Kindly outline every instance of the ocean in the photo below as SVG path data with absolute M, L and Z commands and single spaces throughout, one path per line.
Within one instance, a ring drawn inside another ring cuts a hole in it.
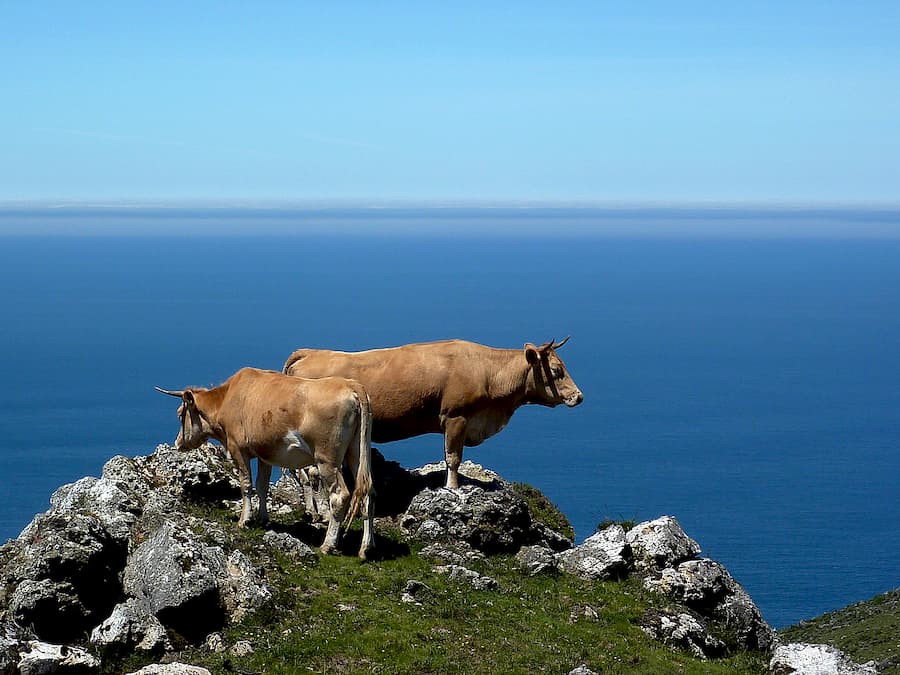
M 301 346 L 354 350 L 458 337 L 504 348 L 573 336 L 559 352 L 586 399 L 577 409 L 522 407 L 501 433 L 464 457 L 539 488 L 569 516 L 581 541 L 604 519 L 639 520 L 670 514 L 744 585 L 770 623 L 777 628 L 900 587 L 900 212 L 854 210 L 490 209 L 35 208 L 0 209 L 0 461 L 4 477 L 0 540 L 17 536 L 58 486 L 98 472 L 111 456 L 145 454 L 177 435 L 175 405 L 152 389 L 218 384 L 243 365 L 280 369 L 288 353 Z M 443 458 L 439 435 L 378 446 L 387 458 L 413 467 Z

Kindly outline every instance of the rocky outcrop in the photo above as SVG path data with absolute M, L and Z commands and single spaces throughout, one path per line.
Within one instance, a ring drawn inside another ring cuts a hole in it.
M 276 525 L 254 541 L 253 562 L 237 548 L 235 524 L 213 522 L 207 514 L 237 507 L 240 491 L 229 460 L 213 445 L 185 454 L 161 444 L 150 457 L 112 457 L 99 478 L 86 478 L 60 488 L 51 499 L 50 510 L 37 516 L 17 539 L 0 548 L 0 673 L 37 672 L 95 672 L 99 666 L 84 646 L 102 655 L 166 652 L 183 642 L 212 644 L 220 629 L 265 607 L 275 594 L 265 580 L 265 570 L 290 564 L 315 565 L 319 555 L 312 549 L 323 536 L 311 512 L 302 522 L 294 514 L 324 504 L 307 477 L 284 474 L 270 494 L 270 513 L 284 515 L 292 525 Z M 719 563 L 698 557 L 701 548 L 668 516 L 629 527 L 613 524 L 590 536 L 579 546 L 537 518 L 528 497 L 497 474 L 469 461 L 461 465 L 459 490 L 443 489 L 443 463 L 408 471 L 374 453 L 379 524 L 396 528 L 424 545 L 419 554 L 435 561 L 434 571 L 470 590 L 498 591 L 498 581 L 473 570 L 470 565 L 496 553 L 514 554 L 524 574 L 574 574 L 593 581 L 637 575 L 645 587 L 665 598 L 666 608 L 646 614 L 640 626 L 655 639 L 703 658 L 719 656 L 726 648 L 709 629 L 711 623 L 734 634 L 734 643 L 750 649 L 769 650 L 775 637 L 748 595 Z M 411 579 L 399 596 L 405 605 L 420 606 L 430 593 L 423 583 Z M 599 621 L 598 609 L 581 603 L 573 610 L 572 621 Z M 137 672 L 202 672 L 180 663 Z
M 792 643 L 778 646 L 770 663 L 770 670 L 773 675 L 875 675 L 878 671 L 874 663 L 858 664 L 849 659 L 842 651 L 827 645 L 798 643 Z

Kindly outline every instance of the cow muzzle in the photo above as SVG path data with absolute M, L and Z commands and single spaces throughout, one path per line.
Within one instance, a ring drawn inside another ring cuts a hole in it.
M 574 394 L 564 399 L 564 404 L 568 407 L 574 407 L 582 403 L 584 399 L 582 392 L 579 390 Z

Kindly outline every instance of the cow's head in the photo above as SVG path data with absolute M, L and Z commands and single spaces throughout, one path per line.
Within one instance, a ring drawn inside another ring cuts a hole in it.
M 531 402 L 553 407 L 562 403 L 572 408 L 583 401 L 583 394 L 568 373 L 564 364 L 555 351 L 569 340 L 569 336 L 557 344 L 552 340 L 538 347 L 528 342 L 524 347 L 524 355 L 531 369 L 527 380 L 528 397 Z
M 193 390 L 189 389 L 181 391 L 170 391 L 155 387 L 157 391 L 172 396 L 180 398 L 182 402 L 177 411 L 181 425 L 175 444 L 176 450 L 185 451 L 196 449 L 214 435 L 211 425 L 198 409 Z

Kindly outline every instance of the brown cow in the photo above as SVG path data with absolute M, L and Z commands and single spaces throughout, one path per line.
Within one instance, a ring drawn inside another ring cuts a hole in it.
M 388 442 L 428 433 L 443 433 L 447 470 L 446 487 L 458 488 L 458 468 L 462 460 L 463 447 L 478 445 L 504 428 L 517 408 L 524 404 L 538 404 L 553 407 L 561 403 L 571 407 L 582 403 L 583 397 L 556 352 L 569 338 L 559 343 L 549 342 L 538 347 L 528 342 L 523 349 L 497 349 L 462 340 L 432 342 L 358 352 L 300 349 L 291 354 L 282 371 L 289 375 L 310 378 L 333 376 L 348 377 L 361 383 L 370 395 L 373 415 L 373 438 L 375 442 Z
M 266 502 L 272 465 L 296 469 L 315 464 L 329 496 L 330 511 L 326 536 L 321 548 L 324 554 L 336 549 L 342 518 L 347 525 L 362 507 L 364 530 L 359 555 L 362 560 L 374 546 L 373 523 L 373 492 L 371 470 L 371 407 L 365 390 L 358 382 L 334 377 L 312 380 L 290 377 L 278 372 L 244 368 L 214 389 L 192 388 L 179 391 L 156 390 L 180 398 L 182 403 L 177 411 L 182 425 L 174 446 L 179 450 L 193 450 L 211 437 L 223 444 L 238 468 L 242 493 L 242 508 L 238 526 L 245 527 L 251 516 L 251 457 L 259 457 L 257 483 L 260 521 L 268 521 Z M 357 478 L 352 498 L 340 471 L 345 460 Z

